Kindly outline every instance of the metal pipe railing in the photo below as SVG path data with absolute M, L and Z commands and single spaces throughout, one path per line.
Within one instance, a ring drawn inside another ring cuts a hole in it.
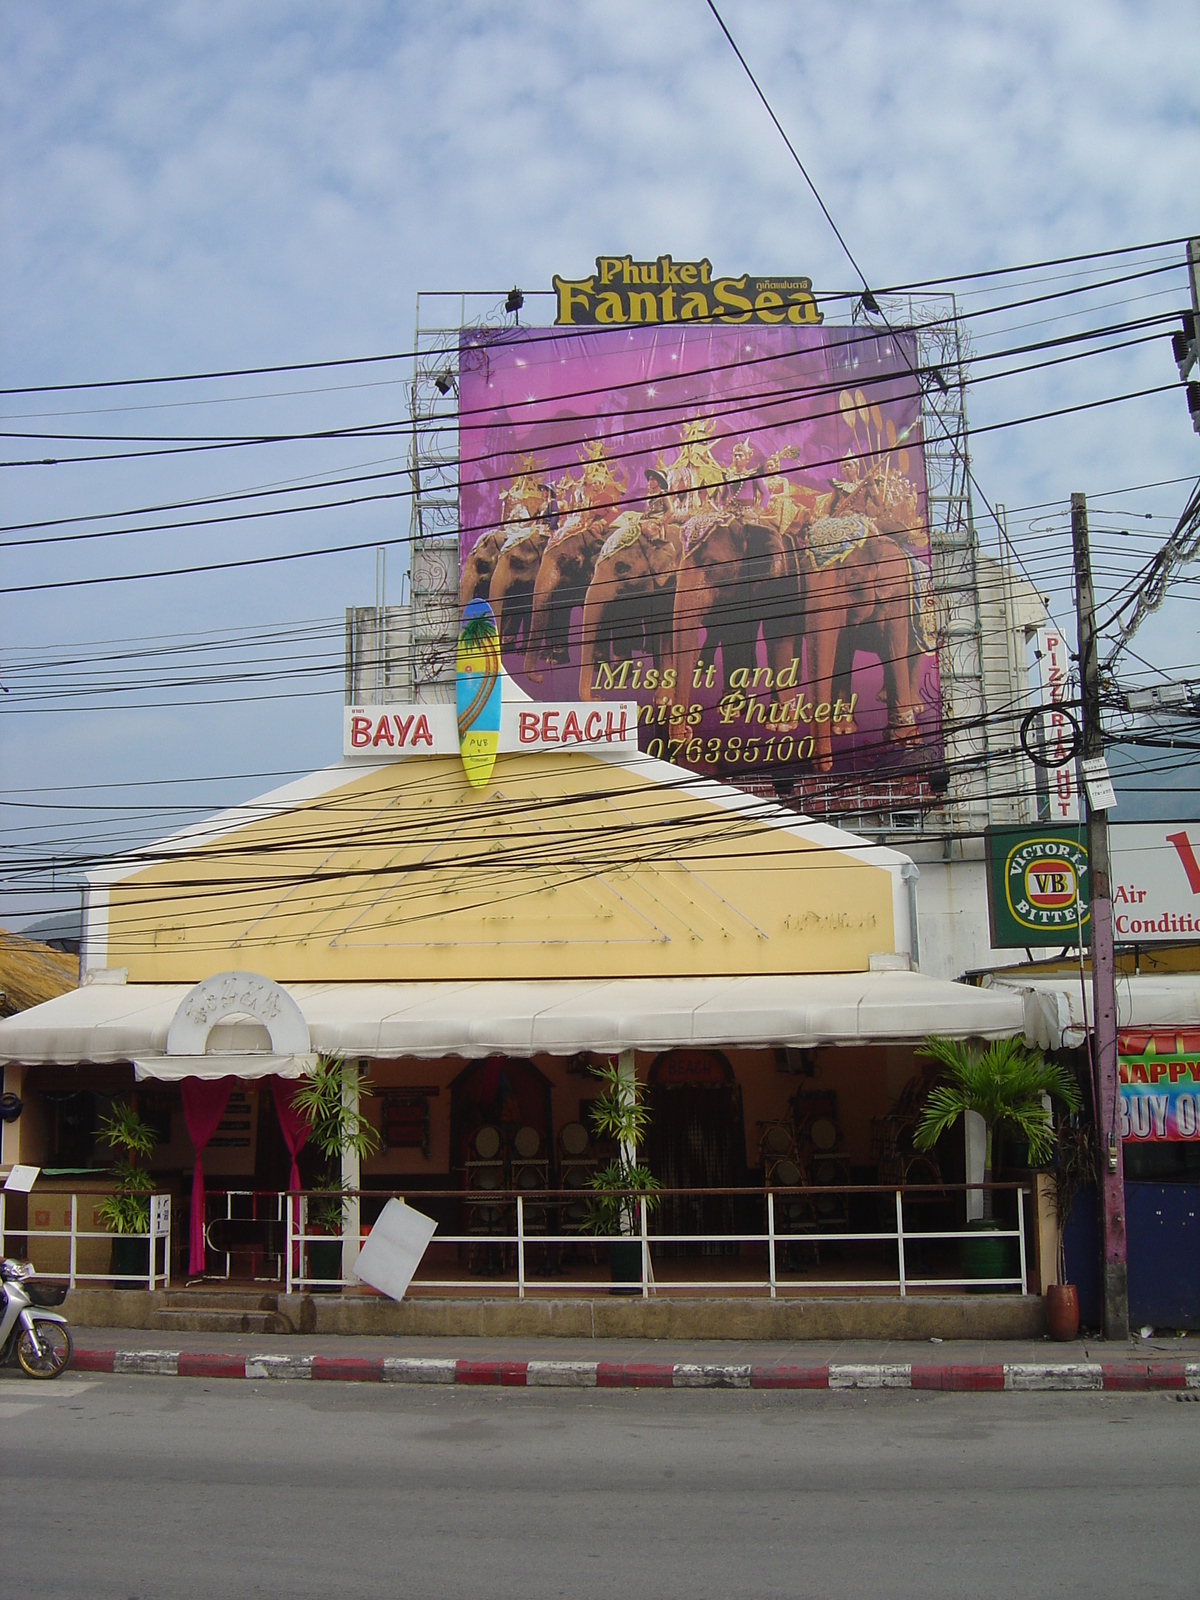
M 636 1190 L 604 1190 L 604 1196 L 636 1200 L 638 1227 L 630 1235 L 595 1233 L 585 1227 L 566 1232 L 528 1231 L 526 1207 L 549 1211 L 599 1198 L 588 1190 L 420 1190 L 297 1191 L 287 1194 L 288 1247 L 286 1285 L 289 1293 L 317 1287 L 353 1286 L 358 1280 L 317 1276 L 305 1270 L 310 1245 L 335 1242 L 341 1235 L 307 1232 L 306 1212 L 310 1197 L 327 1201 L 355 1197 L 369 1204 L 394 1198 L 416 1205 L 452 1201 L 512 1217 L 511 1230 L 478 1229 L 464 1233 L 436 1231 L 430 1246 L 515 1251 L 515 1280 L 497 1282 L 496 1288 L 514 1290 L 521 1301 L 542 1287 L 530 1281 L 528 1251 L 625 1241 L 640 1245 L 640 1277 L 628 1284 L 645 1298 L 656 1291 L 652 1252 L 657 1245 L 767 1245 L 767 1277 L 670 1279 L 669 1290 L 765 1290 L 771 1297 L 814 1289 L 885 1289 L 906 1299 L 910 1290 L 961 1287 L 1018 1289 L 1022 1296 L 1029 1294 L 1025 1223 L 1025 1187 L 1015 1183 L 922 1185 L 913 1187 L 826 1185 L 780 1188 L 659 1189 L 649 1196 Z M 780 1279 L 779 1250 L 794 1246 L 815 1247 L 834 1244 L 876 1245 L 895 1252 L 896 1274 L 885 1277 Z M 649 1208 L 664 1199 L 683 1198 L 701 1201 L 723 1196 L 765 1203 L 766 1231 L 731 1229 L 680 1233 L 650 1232 Z M 907 1249 L 918 1243 L 948 1244 L 982 1238 L 1016 1241 L 1018 1271 L 1009 1274 L 916 1276 L 911 1270 Z M 1016 1227 L 989 1229 L 985 1235 L 969 1228 L 921 1228 L 906 1224 L 905 1203 L 939 1200 L 984 1189 L 1015 1195 Z M 839 1226 L 778 1229 L 777 1203 L 803 1207 L 821 1198 L 883 1196 L 894 1202 L 895 1227 L 857 1230 Z M 418 1277 L 415 1288 L 478 1291 L 479 1276 L 465 1278 Z M 596 1280 L 557 1281 L 545 1292 L 596 1291 Z
M 959 1287 L 1029 1289 L 1024 1207 L 1027 1188 L 1016 1183 L 926 1185 L 901 1188 L 888 1185 L 813 1185 L 789 1188 L 658 1189 L 651 1197 L 639 1191 L 604 1191 L 605 1195 L 636 1200 L 637 1227 L 625 1236 L 592 1232 L 586 1223 L 567 1231 L 549 1232 L 550 1213 L 588 1203 L 599 1196 L 591 1190 L 387 1190 L 266 1192 L 276 1201 L 274 1219 L 287 1221 L 282 1275 L 288 1292 L 354 1285 L 358 1280 L 312 1273 L 309 1251 L 314 1244 L 340 1245 L 344 1232 L 309 1232 L 308 1200 L 331 1202 L 353 1198 L 380 1206 L 392 1197 L 417 1205 L 451 1201 L 511 1218 L 512 1228 L 435 1233 L 430 1246 L 515 1251 L 515 1280 L 500 1280 L 495 1285 L 524 1299 L 532 1292 L 597 1291 L 596 1279 L 561 1280 L 544 1287 L 530 1278 L 529 1251 L 597 1246 L 623 1238 L 639 1246 L 640 1274 L 628 1287 L 646 1298 L 657 1291 L 652 1252 L 661 1246 L 766 1246 L 767 1276 L 670 1278 L 669 1290 L 766 1292 L 770 1298 L 816 1289 L 887 1289 L 906 1299 L 910 1290 Z M 79 1228 L 78 1196 L 72 1193 L 68 1228 L 7 1229 L 4 1193 L 0 1190 L 0 1253 L 7 1250 L 7 1232 L 38 1240 L 68 1240 L 68 1286 L 96 1282 L 170 1287 L 170 1196 L 152 1196 L 150 1228 L 146 1234 L 123 1235 Z M 985 1238 L 1016 1241 L 1017 1271 L 1011 1274 L 914 1276 L 909 1258 L 910 1247 L 922 1243 L 947 1245 L 981 1237 L 971 1229 L 914 1227 L 904 1208 L 986 1189 L 1015 1196 L 1016 1227 L 991 1229 Z M 761 1203 L 765 1211 L 765 1231 L 744 1228 L 683 1232 L 651 1232 L 650 1208 L 665 1199 L 701 1201 L 721 1198 Z M 815 1277 L 787 1264 L 789 1250 L 834 1244 L 873 1246 L 895 1256 L 896 1272 L 887 1276 Z M 79 1242 L 119 1237 L 147 1241 L 149 1262 L 145 1273 L 86 1272 L 79 1269 Z M 894 1206 L 895 1225 L 871 1229 L 821 1225 L 815 1209 L 818 1199 L 876 1196 Z M 479 1275 L 465 1277 L 418 1277 L 417 1288 L 478 1292 Z M 779 1205 L 809 1212 L 797 1225 L 780 1230 Z M 529 1229 L 527 1210 L 546 1212 L 544 1225 Z M 232 1218 L 232 1190 L 225 1200 L 225 1213 Z M 163 1242 L 163 1271 L 157 1267 L 159 1242 Z
M 68 1240 L 66 1276 L 70 1290 L 82 1283 L 128 1284 L 153 1291 L 160 1286 L 168 1290 L 171 1285 L 170 1239 L 171 1199 L 169 1195 L 149 1195 L 149 1224 L 147 1232 L 116 1234 L 109 1230 L 84 1230 L 79 1227 L 78 1194 L 70 1194 L 69 1225 L 62 1229 L 27 1226 L 8 1228 L 5 1193 L 0 1189 L 0 1255 L 7 1255 L 9 1235 L 36 1242 L 60 1239 Z M 79 1242 L 97 1240 L 112 1242 L 118 1239 L 146 1242 L 148 1259 L 146 1271 L 126 1272 L 86 1272 L 79 1269 Z M 38 1275 L 61 1280 L 64 1274 L 52 1269 Z M 158 1269 L 158 1246 L 162 1243 L 163 1267 Z M 30 1198 L 36 1198 L 36 1191 L 30 1191 Z

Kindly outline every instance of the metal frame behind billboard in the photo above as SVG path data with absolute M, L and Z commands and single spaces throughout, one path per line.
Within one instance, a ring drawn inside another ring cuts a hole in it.
M 696 770 L 723 776 L 756 770 L 879 776 L 924 770 L 942 757 L 941 710 L 915 335 L 852 327 L 702 325 L 591 330 L 463 329 L 458 350 L 461 601 L 487 597 L 498 619 L 505 669 L 533 699 L 637 700 L 641 749 Z

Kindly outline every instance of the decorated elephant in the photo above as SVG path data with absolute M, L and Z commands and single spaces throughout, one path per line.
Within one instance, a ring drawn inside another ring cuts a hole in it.
M 511 525 L 503 524 L 483 533 L 466 558 L 460 577 L 460 607 L 465 608 L 473 599 L 488 599 L 490 585 L 496 561 L 506 539 L 512 530 Z
M 563 518 L 546 543 L 533 592 L 532 615 L 527 637 L 524 670 L 533 681 L 541 681 L 540 659 L 557 666 L 569 660 L 569 634 L 572 609 L 583 605 L 599 552 L 615 523 L 626 486 L 624 471 L 614 473 L 606 457 L 603 441 L 587 441 L 581 450 L 582 474 L 571 490 L 576 509 Z
M 919 739 L 917 669 L 921 654 L 929 648 L 918 562 L 898 539 L 880 533 L 864 516 L 847 514 L 819 517 L 805 528 L 800 560 L 810 691 L 814 702 L 834 703 L 839 693 L 848 701 L 854 649 L 869 649 L 878 654 L 883 670 L 888 713 L 888 738 L 896 743 Z M 829 771 L 832 765 L 830 721 L 814 726 L 814 765 L 818 771 Z
M 868 548 L 879 562 L 881 589 L 887 591 L 903 621 L 903 631 L 895 630 L 891 617 L 854 620 L 839 628 L 834 648 L 833 695 L 849 704 L 854 657 L 860 651 L 876 655 L 884 668 L 885 685 L 881 697 L 889 704 L 888 738 L 896 743 L 918 739 L 916 717 L 924 708 L 920 701 L 918 679 L 920 658 L 936 650 L 936 627 L 932 583 L 925 554 L 929 543 L 915 488 L 908 476 L 908 452 L 896 448 L 896 434 L 888 423 L 889 451 L 878 450 L 870 466 L 852 456 L 830 491 L 811 503 L 803 520 L 802 538 L 807 546 L 811 528 L 822 518 L 858 518 L 868 531 Z M 852 715 L 833 727 L 834 734 L 853 735 L 858 727 Z M 824 618 L 821 626 L 836 626 L 836 618 Z M 875 444 L 884 443 L 880 432 Z
M 700 629 L 706 630 L 704 653 L 712 664 L 720 647 L 724 688 L 736 672 L 744 673 L 748 683 L 753 681 L 760 627 L 774 685 L 798 657 L 801 604 L 799 564 L 795 544 L 753 509 L 736 504 L 699 513 L 684 524 L 673 611 L 673 656 L 678 694 L 686 695 L 695 682 L 697 664 L 701 660 Z
M 540 660 L 559 666 L 568 660 L 570 619 L 574 608 L 583 605 L 593 575 L 596 559 L 611 529 L 614 519 L 602 511 L 584 511 L 569 516 L 549 538 L 542 554 L 532 594 L 532 613 L 527 636 L 524 669 L 532 681 L 541 681 Z
M 502 653 L 517 650 L 523 632 L 527 644 L 531 631 L 531 616 L 535 582 L 551 533 L 546 520 L 538 518 L 512 524 L 496 557 L 487 594 L 499 632 Z
M 597 662 L 626 660 L 635 651 L 645 647 L 660 673 L 670 653 L 676 578 L 682 547 L 680 530 L 659 499 L 647 513 L 624 512 L 599 550 L 584 602 L 579 694 L 584 701 L 593 698 Z

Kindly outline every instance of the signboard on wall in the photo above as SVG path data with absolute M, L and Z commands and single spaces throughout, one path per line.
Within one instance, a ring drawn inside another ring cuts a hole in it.
M 600 704 L 588 703 L 506 702 L 502 707 L 498 746 L 501 753 L 528 752 L 619 751 L 636 749 L 638 706 L 629 700 Z M 410 756 L 459 754 L 459 728 L 454 705 L 432 703 L 409 705 L 392 704 L 347 706 L 344 711 L 343 755 L 348 758 L 398 760 Z
M 498 621 L 504 669 L 535 701 L 637 701 L 640 749 L 714 776 L 757 770 L 878 775 L 917 770 L 941 759 L 941 719 L 915 335 L 751 319 L 738 313 L 742 324 L 655 321 L 580 329 L 465 329 L 459 342 L 461 602 L 488 598 Z
M 1174 1142 L 1199 1140 L 1198 1115 L 1200 1111 L 1200 1030 L 1129 1030 L 1118 1034 L 1118 1062 L 1122 1138 L 1136 1142 Z
M 988 833 L 988 891 L 992 947 L 996 948 L 1077 946 L 1080 919 L 1085 946 L 1089 936 L 1087 857 L 1085 828 L 1044 826 L 991 829 Z M 1123 946 L 1200 940 L 1200 823 L 1110 824 L 1110 880 L 1115 941 Z M 1082 886 L 1082 908 L 1075 897 Z
M 1146 824 L 1111 824 L 1109 830 L 1112 879 L 1114 934 L 1118 942 L 1137 944 L 1186 941 L 1200 939 L 1200 824 L 1163 822 Z
M 1044 826 L 1037 828 L 1000 828 L 989 830 L 987 837 L 988 899 L 992 946 L 997 949 L 1078 946 L 1081 937 L 1086 945 L 1090 929 L 1088 856 L 1081 828 Z

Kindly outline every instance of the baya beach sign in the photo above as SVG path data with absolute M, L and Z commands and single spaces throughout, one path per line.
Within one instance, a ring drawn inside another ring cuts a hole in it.
M 459 753 L 470 786 L 485 787 L 491 776 L 498 752 L 637 750 L 637 706 L 631 702 L 617 703 L 600 708 L 588 703 L 556 703 L 504 700 L 504 681 L 495 619 L 488 602 L 476 600 L 464 607 L 456 654 L 456 704 L 350 705 L 344 711 L 344 757 L 380 760 Z
M 613 702 L 600 706 L 586 703 L 506 702 L 502 704 L 496 749 L 501 753 L 524 751 L 637 751 L 637 708 L 634 702 Z M 456 705 L 423 703 L 419 704 L 364 704 L 345 707 L 343 753 L 347 758 L 391 760 L 424 755 L 462 754 Z

